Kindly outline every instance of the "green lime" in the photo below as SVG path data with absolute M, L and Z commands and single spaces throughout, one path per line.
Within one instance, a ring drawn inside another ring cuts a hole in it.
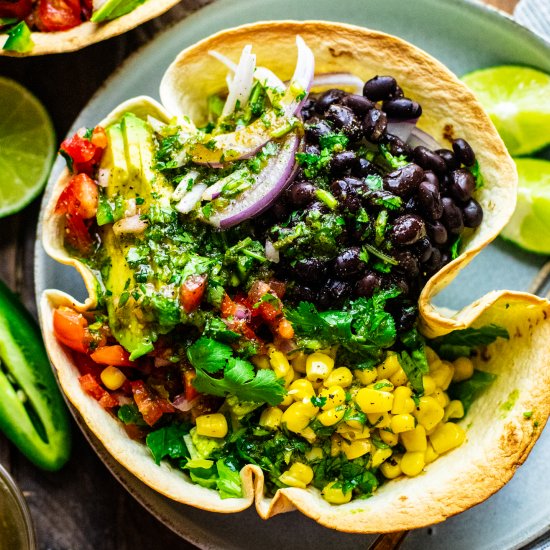
M 550 254 L 550 161 L 520 158 L 515 160 L 519 176 L 518 199 L 516 209 L 510 221 L 500 235 L 513 242 L 519 246 L 529 251 L 542 254 Z
M 518 66 L 498 66 L 491 68 L 478 70 L 464 76 L 463 81 L 470 87 L 489 115 L 512 156 L 525 155 L 536 151 L 550 143 L 550 75 L 530 68 Z
M 56 150 L 56 136 L 50 117 L 42 104 L 26 89 L 14 81 L 0 77 L 0 218 L 20 210 L 36 197 L 43 188 L 50 170 Z

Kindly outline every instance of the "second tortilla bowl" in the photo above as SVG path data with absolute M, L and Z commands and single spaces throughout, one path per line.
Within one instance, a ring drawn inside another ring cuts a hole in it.
M 327 503 L 316 489 L 283 488 L 270 499 L 264 493 L 263 473 L 259 467 L 250 464 L 241 471 L 244 493 L 240 499 L 221 499 L 215 491 L 191 483 L 188 477 L 168 464 L 155 465 L 145 446 L 128 438 L 118 421 L 82 390 L 78 382 L 78 369 L 72 357 L 53 335 L 52 317 L 54 308 L 65 305 L 87 312 L 97 307 L 95 276 L 83 263 L 70 256 L 63 245 L 63 221 L 55 212 L 55 205 L 70 176 L 63 173 L 42 216 L 43 240 L 47 252 L 56 260 L 74 267 L 83 275 L 90 295 L 84 304 L 59 291 L 47 291 L 41 300 L 40 315 L 47 347 L 64 392 L 108 451 L 125 467 L 152 488 L 177 501 L 215 512 L 236 512 L 254 504 L 263 519 L 297 508 L 325 526 L 349 532 L 373 533 L 415 528 L 435 523 L 479 503 L 504 485 L 528 454 L 548 417 L 550 406 L 545 396 L 550 388 L 550 364 L 546 350 L 550 336 L 549 303 L 524 293 L 492 293 L 450 318 L 430 306 L 433 295 L 450 282 L 457 272 L 496 236 L 514 210 L 516 177 L 513 164 L 492 124 L 468 89 L 439 62 L 415 47 L 395 37 L 362 28 L 326 22 L 263 22 L 221 32 L 183 51 L 167 71 L 161 86 L 162 106 L 144 97 L 123 105 L 105 120 L 112 123 L 127 110 L 147 120 L 147 114 L 166 122 L 173 116 L 187 115 L 200 122 L 204 98 L 222 89 L 226 70 L 206 53 L 213 49 L 235 61 L 245 45 L 252 44 L 260 65 L 266 66 L 283 79 L 290 79 L 295 55 L 295 37 L 299 34 L 313 51 L 318 73 L 347 71 L 365 80 L 377 74 L 393 74 L 402 84 L 407 95 L 423 105 L 422 128 L 444 144 L 454 135 L 464 136 L 474 148 L 486 183 L 476 196 L 487 214 L 481 226 L 467 237 L 457 258 L 429 280 L 421 299 L 420 314 L 426 336 L 437 337 L 456 329 L 495 323 L 504 326 L 512 337 L 509 342 L 495 344 L 475 360 L 476 366 L 498 375 L 497 382 L 474 404 L 460 424 L 469 431 L 465 444 L 426 467 L 424 474 L 411 479 L 399 479 L 386 483 L 370 498 L 336 506 Z M 496 412 L 512 392 L 516 397 L 504 413 Z M 529 418 L 523 412 L 534 411 Z

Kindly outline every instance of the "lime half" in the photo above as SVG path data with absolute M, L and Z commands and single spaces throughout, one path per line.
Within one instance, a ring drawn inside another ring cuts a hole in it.
M 510 221 L 500 235 L 529 251 L 542 254 L 550 254 L 550 161 L 535 159 L 522 159 L 515 159 L 519 177 L 518 198 L 516 209 Z
M 0 77 L 0 218 L 20 210 L 36 197 L 43 188 L 50 170 L 56 150 L 56 139 L 54 129 L 48 113 L 40 102 L 26 89 L 14 81 Z
M 470 87 L 489 115 L 512 156 L 526 155 L 538 150 L 550 143 L 550 75 L 530 68 L 518 66 L 498 66 L 491 68 L 478 70 L 464 76 L 463 81 Z

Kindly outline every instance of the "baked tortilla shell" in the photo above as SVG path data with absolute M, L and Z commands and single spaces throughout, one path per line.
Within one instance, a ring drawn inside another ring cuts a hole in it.
M 421 103 L 424 113 L 419 126 L 448 147 L 450 135 L 467 139 L 475 150 L 486 184 L 475 193 L 486 214 L 480 228 L 465 235 L 460 256 L 431 279 L 421 295 L 420 310 L 423 331 L 432 338 L 452 330 L 495 322 L 509 329 L 511 341 L 498 341 L 476 360 L 476 367 L 499 375 L 497 379 L 473 406 L 460 424 L 468 431 L 466 443 L 427 466 L 424 473 L 415 478 L 403 478 L 386 483 L 371 497 L 336 507 L 327 503 L 316 489 L 280 489 L 273 499 L 265 496 L 262 470 L 250 464 L 242 469 L 244 498 L 222 500 L 217 492 L 193 484 L 185 474 L 166 463 L 156 466 L 147 447 L 128 438 L 120 422 L 81 389 L 73 356 L 53 337 L 52 310 L 64 304 L 82 311 L 95 309 L 97 282 L 92 272 L 82 263 L 70 257 L 63 245 L 64 217 L 55 215 L 55 204 L 70 175 L 66 171 L 57 182 L 42 218 L 44 247 L 51 257 L 76 268 L 82 275 L 90 296 L 82 303 L 59 291 L 45 291 L 40 304 L 40 315 L 46 346 L 65 394 L 100 441 L 121 464 L 149 486 L 173 500 L 215 512 L 237 512 L 254 503 L 262 519 L 296 508 L 325 526 L 348 532 L 377 533 L 416 528 L 439 522 L 484 500 L 505 484 L 526 457 L 540 433 L 550 412 L 550 344 L 549 303 L 531 295 L 504 291 L 491 293 L 453 316 L 435 309 L 430 300 L 486 245 L 495 238 L 509 218 L 515 206 L 516 169 L 494 127 L 469 90 L 439 62 L 417 48 L 395 37 L 353 26 L 321 22 L 288 22 L 253 24 L 219 33 L 183 51 L 167 71 L 160 88 L 164 107 L 148 98 L 137 98 L 120 106 L 100 124 L 107 125 L 118 120 L 127 110 L 145 119 L 148 114 L 164 122 L 172 115 L 188 115 L 199 124 L 205 97 L 222 89 L 227 70 L 206 53 L 213 48 L 236 62 L 244 45 L 252 44 L 259 64 L 268 67 L 283 79 L 291 78 L 296 58 L 295 35 L 300 34 L 316 56 L 316 73 L 349 71 L 365 80 L 377 74 L 393 74 L 409 96 Z M 531 410 L 531 419 L 522 414 Z M 510 395 L 518 395 L 512 403 Z
M 25 57 L 76 51 L 92 44 L 117 36 L 134 28 L 164 13 L 182 0 L 148 0 L 130 12 L 116 19 L 100 23 L 95 23 L 87 21 L 69 30 L 54 32 L 32 32 L 30 36 L 35 45 L 31 51 L 22 53 L 0 49 L 0 55 L 16 57 Z

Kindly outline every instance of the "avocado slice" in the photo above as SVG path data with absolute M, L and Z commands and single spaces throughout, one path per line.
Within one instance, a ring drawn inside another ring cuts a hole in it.
M 128 13 L 146 1 L 147 0 L 107 0 L 104 4 L 92 14 L 91 21 L 97 23 L 117 18 Z

